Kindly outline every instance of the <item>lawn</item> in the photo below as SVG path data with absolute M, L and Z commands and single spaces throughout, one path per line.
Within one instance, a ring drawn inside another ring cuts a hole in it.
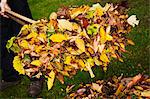
M 51 98 L 51 99 L 55 98 L 58 99 L 62 98 L 66 95 L 65 90 L 66 86 L 69 84 L 74 84 L 77 86 L 74 88 L 78 87 L 79 83 L 87 83 L 98 80 L 99 79 L 106 79 L 114 75 L 118 76 L 122 74 L 126 77 L 127 76 L 133 76 L 139 73 L 141 73 L 146 74 L 150 76 L 150 65 L 149 60 L 150 53 L 149 31 L 150 33 L 149 22 L 150 24 L 149 5 L 148 0 L 125 0 L 128 1 L 129 7 L 129 15 L 136 14 L 139 20 L 140 20 L 140 24 L 134 28 L 128 36 L 130 38 L 135 42 L 135 46 L 127 46 L 127 48 L 126 48 L 129 52 L 124 54 L 124 62 L 122 63 L 115 60 L 110 63 L 108 70 L 105 74 L 101 68 L 94 68 L 94 73 L 96 77 L 92 79 L 91 80 L 90 76 L 88 72 L 78 72 L 77 75 L 70 79 L 69 78 L 65 78 L 65 84 L 62 85 L 56 78 L 55 81 L 53 88 L 49 91 L 47 89 L 46 83 L 44 83 L 44 87 L 41 94 L 40 93 L 38 97 Z M 56 11 L 57 11 L 58 8 L 63 6 L 80 5 L 86 4 L 90 5 L 94 3 L 99 2 L 103 5 L 107 2 L 111 2 L 116 3 L 121 1 L 123 0 L 28 0 L 29 5 L 34 19 L 37 20 L 41 18 L 48 18 L 50 13 Z M 16 86 L 11 87 L 7 89 L 2 92 L 0 92 L 0 97 L 5 98 L 30 98 L 27 94 L 27 88 L 30 81 L 27 77 L 23 76 L 22 75 L 22 80 L 20 84 Z

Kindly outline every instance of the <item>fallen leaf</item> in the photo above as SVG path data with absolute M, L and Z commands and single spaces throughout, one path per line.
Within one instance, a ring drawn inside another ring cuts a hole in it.
M 8 51 L 11 47 L 12 47 L 13 43 L 16 38 L 17 37 L 11 37 L 11 39 L 7 41 L 6 47 Z
M 56 76 L 59 81 L 63 84 L 64 84 L 64 78 L 62 74 L 58 73 L 57 76 Z
M 100 40 L 101 44 L 104 44 L 106 41 L 106 33 L 103 26 L 102 28 L 101 26 L 100 31 Z
M 57 33 L 58 34 L 54 34 L 50 36 L 50 40 L 52 40 L 54 42 L 62 42 L 63 40 L 67 40 L 67 37 L 66 39 L 65 35 Z
M 72 31 L 73 30 L 73 26 L 72 23 L 65 19 L 60 19 L 56 20 L 58 21 L 58 27 L 62 30 L 67 30 Z
M 19 45 L 24 48 L 27 49 L 29 48 L 29 44 L 26 40 L 22 40 Z
M 35 38 L 39 35 L 35 32 L 31 32 L 31 33 L 27 35 L 27 39 L 34 38 Z
M 122 91 L 124 87 L 122 83 L 120 83 L 118 88 L 116 92 L 115 93 L 116 96 L 118 96 Z
M 141 91 L 141 96 L 148 98 L 150 98 L 150 90 L 146 90 L 142 92 Z
M 83 40 L 79 38 L 78 37 L 75 41 L 76 46 L 83 52 L 85 52 L 85 44 Z
M 64 62 L 66 64 L 70 64 L 71 60 L 71 56 L 67 56 Z
M 34 60 L 29 64 L 34 65 L 40 67 L 42 64 L 40 60 Z
M 80 60 L 78 62 L 80 66 L 82 66 L 83 69 L 85 66 L 85 64 L 82 59 L 78 59 Z
M 128 24 L 129 24 L 134 27 L 136 27 L 134 26 L 139 24 L 139 20 L 137 20 L 136 15 L 131 15 L 127 20 Z
M 127 40 L 128 44 L 135 45 L 135 43 L 131 40 L 127 39 L 129 40 Z
M 50 90 L 52 88 L 55 77 L 55 74 L 53 70 L 49 73 L 48 81 L 47 82 L 48 90 Z
M 100 60 L 101 60 L 106 63 L 109 62 L 110 62 L 105 52 L 102 52 L 100 56 Z
M 86 65 L 86 67 L 90 74 L 91 78 L 94 78 L 95 76 L 91 68 L 90 63 L 87 62 Z
M 102 84 L 100 87 L 99 84 L 94 83 L 93 82 L 91 87 L 94 91 L 95 90 L 100 93 L 102 93 Z
M 138 81 L 143 77 L 141 76 L 143 75 L 139 74 L 132 78 L 132 82 L 131 80 L 127 85 L 127 88 L 131 88 L 134 84 L 138 83 Z
M 24 76 L 25 72 L 25 71 L 22 64 L 20 59 L 19 56 L 15 56 L 13 62 L 13 66 L 15 70 L 19 72 L 19 74 L 23 74 Z

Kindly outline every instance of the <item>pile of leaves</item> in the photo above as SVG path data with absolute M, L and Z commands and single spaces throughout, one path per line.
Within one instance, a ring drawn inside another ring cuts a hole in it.
M 92 6 L 92 7 L 85 5 L 79 7 L 75 7 L 69 8 L 65 7 L 60 9 L 56 12 L 51 13 L 49 20 L 42 19 L 32 24 L 24 25 L 21 30 L 17 37 L 12 37 L 8 42 L 6 47 L 12 50 L 17 55 L 14 57 L 13 64 L 14 68 L 21 74 L 28 75 L 29 77 L 33 77 L 40 78 L 41 76 L 47 78 L 48 88 L 50 90 L 53 84 L 55 77 L 63 84 L 64 82 L 64 76 L 71 77 L 76 74 L 78 70 L 83 71 L 81 70 L 89 71 L 91 78 L 95 77 L 95 76 L 91 68 L 95 66 L 101 66 L 105 72 L 107 69 L 108 65 L 112 59 L 117 59 L 123 63 L 122 54 L 123 52 L 127 52 L 124 47 L 129 44 L 134 45 L 134 43 L 129 39 L 125 36 L 130 32 L 132 26 L 138 25 L 139 20 L 137 20 L 135 15 L 128 17 L 126 9 L 121 9 L 119 5 L 107 4 L 103 7 L 98 3 Z
M 72 90 L 74 86 L 75 85 L 67 86 L 66 91 L 68 94 L 66 98 L 73 99 L 95 99 L 99 98 L 106 99 L 116 99 L 121 98 L 125 99 L 125 98 L 129 99 L 136 98 L 141 99 L 146 98 L 150 98 L 150 77 L 146 75 L 143 75 L 139 74 L 134 77 L 122 78 L 122 76 L 118 77 L 115 76 L 107 80 L 99 80 L 94 83 L 86 84 L 81 84 L 77 90 L 75 91 Z

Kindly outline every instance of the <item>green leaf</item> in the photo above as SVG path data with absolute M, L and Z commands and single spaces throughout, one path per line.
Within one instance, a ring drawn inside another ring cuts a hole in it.
M 10 49 L 15 53 L 21 52 L 20 51 L 21 49 L 20 48 L 17 44 L 14 43 L 11 47 Z
M 98 24 L 94 24 L 89 26 L 88 25 L 87 32 L 89 35 L 96 35 L 97 34 L 99 29 L 99 25 Z
M 16 38 L 17 37 L 11 37 L 11 39 L 7 41 L 6 47 L 8 51 L 11 47 L 12 47 L 13 43 Z

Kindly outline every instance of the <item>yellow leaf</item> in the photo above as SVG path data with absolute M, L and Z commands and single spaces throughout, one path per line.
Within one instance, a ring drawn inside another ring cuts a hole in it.
M 48 90 L 50 90 L 52 88 L 55 77 L 55 74 L 53 70 L 49 73 L 48 81 L 47 82 Z
M 90 74 L 91 78 L 94 78 L 95 76 L 92 70 L 89 62 L 87 62 L 86 65 L 86 67 Z
M 82 14 L 89 10 L 90 7 L 88 6 L 80 6 L 82 7 L 75 8 L 70 11 L 71 18 L 74 18 L 80 14 Z
M 96 9 L 96 15 L 101 16 L 103 15 L 103 9 L 97 8 Z
M 112 53 L 111 57 L 116 58 L 117 58 L 116 54 L 114 53 Z
M 38 37 L 44 39 L 42 40 L 46 40 L 46 34 L 44 33 L 40 33 Z
M 35 52 L 38 53 L 41 51 L 43 46 L 41 44 L 40 46 L 36 46 L 35 48 Z
M 22 63 L 21 65 L 21 61 L 19 57 L 20 56 L 15 56 L 13 62 L 13 66 L 15 70 L 19 72 L 19 74 L 25 74 L 25 73 Z
M 89 54 L 94 54 L 94 52 L 92 48 L 90 47 L 89 46 L 88 51 L 91 53 Z
M 120 46 L 124 49 L 125 49 L 125 45 L 122 43 L 120 43 Z
M 30 48 L 29 47 L 29 43 L 25 40 L 23 40 L 20 42 L 20 46 L 26 49 Z
M 27 39 L 34 38 L 35 38 L 39 35 L 35 32 L 31 32 L 28 36 L 27 34 Z
M 63 68 L 67 71 L 71 71 L 73 67 L 71 66 L 66 66 Z
M 94 66 L 94 61 L 90 56 L 89 60 L 88 58 L 87 61 L 90 65 L 90 66 Z
M 71 56 L 67 56 L 64 63 L 66 64 L 70 64 L 71 60 Z
M 102 28 L 101 26 L 100 31 L 100 40 L 101 44 L 104 44 L 106 41 L 106 33 L 103 26 Z
M 96 14 L 96 15 L 101 16 L 103 15 L 103 10 L 102 6 L 98 3 L 97 4 L 93 4 L 93 6 L 89 9 L 91 10 L 95 10 Z
M 98 66 L 102 65 L 102 63 L 97 59 L 99 58 L 95 56 L 93 59 L 94 59 L 94 63 Z
M 106 40 L 111 41 L 113 38 L 111 35 L 107 34 L 106 36 Z
M 127 40 L 128 44 L 135 45 L 135 43 L 131 40 L 127 39 L 129 40 Z
M 106 52 L 102 52 L 101 56 L 100 54 L 100 59 L 104 62 L 110 62 L 106 54 L 104 53 Z
M 63 70 L 63 65 L 59 62 L 54 62 L 56 63 L 56 67 L 60 70 Z
M 141 91 L 141 96 L 145 97 L 150 98 L 150 90 L 146 90 L 142 92 Z
M 64 71 L 61 71 L 59 72 L 65 76 L 68 76 L 69 78 L 69 73 L 68 72 L 63 70 Z
M 119 58 L 120 63 L 121 62 L 124 62 L 123 59 Z
M 79 48 L 78 50 L 74 51 L 76 50 L 72 50 L 69 52 L 73 55 L 79 55 L 83 53 L 83 50 L 82 52 Z
M 50 40 L 52 40 L 54 42 L 63 42 L 61 41 L 66 40 L 68 39 L 64 36 L 66 35 L 60 34 L 54 34 L 50 36 Z
M 83 52 L 85 52 L 85 44 L 83 40 L 79 38 L 78 37 L 75 41 L 76 46 Z
M 118 88 L 116 92 L 115 93 L 116 96 L 118 96 L 123 89 L 124 87 L 122 83 L 120 83 Z
M 82 66 L 83 69 L 85 67 L 85 65 L 82 59 L 78 59 L 80 60 L 78 62 L 80 66 Z
M 24 25 L 21 29 L 21 31 L 24 30 L 29 29 L 30 26 L 28 25 Z
M 30 63 L 33 65 L 38 66 L 38 67 L 42 65 L 41 61 L 39 60 L 34 60 Z

